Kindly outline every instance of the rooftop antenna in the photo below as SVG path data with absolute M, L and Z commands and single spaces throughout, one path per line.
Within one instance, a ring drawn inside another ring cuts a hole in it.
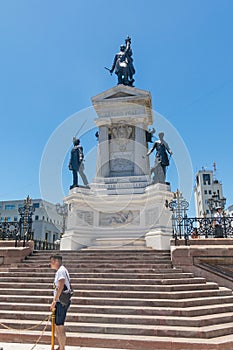
M 213 162 L 213 177 L 215 181 L 216 179 L 216 162 Z

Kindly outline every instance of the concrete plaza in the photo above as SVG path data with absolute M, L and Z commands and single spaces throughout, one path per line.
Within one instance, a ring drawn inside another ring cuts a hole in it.
M 47 345 L 39 344 L 35 346 L 33 344 L 12 343 L 1 343 L 0 341 L 0 350 L 51 350 L 51 345 Z M 103 348 L 92 348 L 88 347 L 70 346 L 66 346 L 66 350 L 103 350 Z M 115 350 L 111 348 L 109 348 L 104 348 L 104 350 Z M 55 346 L 55 350 L 57 347 L 58 346 Z M 125 349 L 120 349 L 123 350 Z

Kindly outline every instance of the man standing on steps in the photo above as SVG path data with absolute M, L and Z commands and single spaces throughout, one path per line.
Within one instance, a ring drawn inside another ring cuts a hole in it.
M 62 263 L 62 256 L 58 255 L 54 255 L 50 257 L 50 264 L 51 268 L 56 270 L 54 281 L 54 295 L 53 300 L 50 306 L 51 311 L 55 309 L 55 331 L 59 346 L 56 350 L 65 350 L 66 336 L 64 324 L 66 316 L 67 311 L 70 305 L 70 301 L 65 307 L 60 303 L 59 298 L 65 286 L 68 291 L 71 289 L 70 284 L 70 280 L 68 271 Z

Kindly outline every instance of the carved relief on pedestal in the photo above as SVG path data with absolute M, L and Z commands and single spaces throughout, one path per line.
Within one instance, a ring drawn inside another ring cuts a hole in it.
M 111 138 L 110 139 L 110 171 L 114 173 L 120 173 L 124 174 L 125 172 L 129 173 L 133 173 L 134 166 L 133 165 L 133 145 L 135 134 L 135 127 L 127 124 L 120 120 L 119 124 L 113 124 L 111 128 L 109 129 Z
M 121 211 L 114 213 L 106 213 L 100 212 L 100 226 L 120 226 L 130 224 L 140 224 L 140 211 L 138 210 L 133 211 L 129 210 L 123 210 L 125 211 Z
M 134 139 L 134 127 L 130 125 L 125 124 L 124 122 L 121 122 L 118 124 L 113 125 L 111 129 L 110 128 L 111 139 L 119 146 L 119 150 L 123 152 L 124 151 L 126 150 L 126 147 L 129 142 Z
M 76 224 L 79 225 L 85 225 L 83 226 L 89 225 L 93 226 L 93 221 L 94 219 L 93 212 L 89 211 L 85 211 L 77 210 L 76 213 Z

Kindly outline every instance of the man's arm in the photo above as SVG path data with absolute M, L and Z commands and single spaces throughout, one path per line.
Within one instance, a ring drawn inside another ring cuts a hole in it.
M 171 156 L 172 154 L 172 152 L 167 142 L 163 140 L 163 143 L 166 149 Z
M 157 141 L 155 141 L 152 147 L 147 153 L 146 155 L 148 156 L 155 150 Z
M 63 278 L 58 281 L 58 287 L 56 289 L 56 294 L 55 294 L 52 302 L 50 306 L 50 310 L 53 310 L 55 308 L 56 304 L 57 300 L 58 301 L 61 294 L 63 290 L 65 283 L 65 278 Z
M 118 54 L 117 56 L 116 54 L 113 62 L 111 70 L 110 68 L 110 73 L 112 74 L 115 68 L 116 63 L 118 58 Z

